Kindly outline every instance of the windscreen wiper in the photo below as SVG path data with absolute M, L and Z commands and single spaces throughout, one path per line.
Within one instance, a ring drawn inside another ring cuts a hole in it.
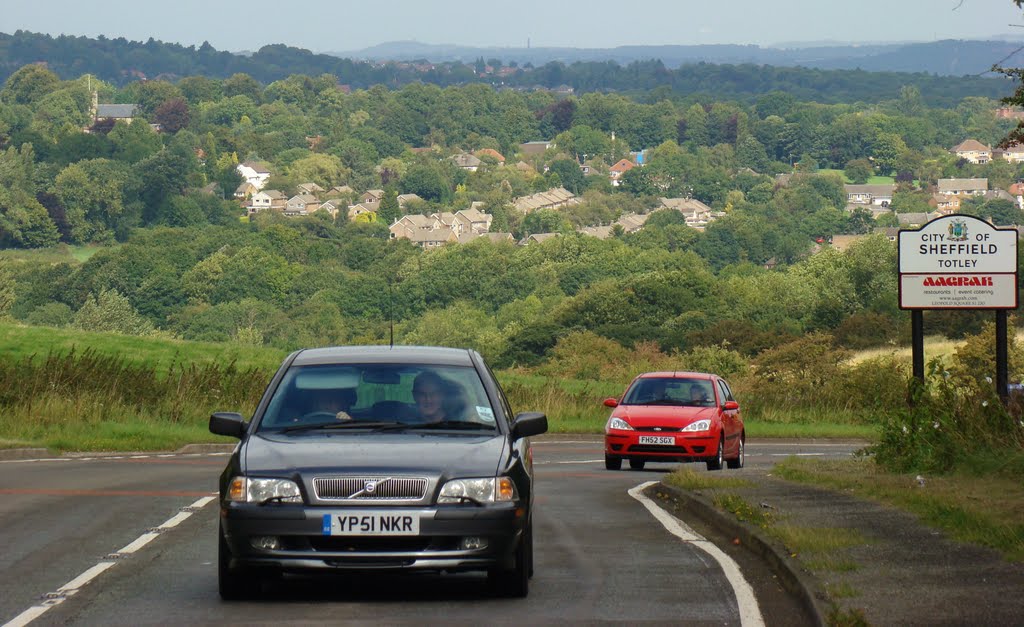
M 409 425 L 388 421 L 364 421 L 352 420 L 354 421 L 319 423 L 304 425 L 296 425 L 284 428 L 280 431 L 287 433 L 292 432 L 316 430 L 328 430 L 367 429 L 381 431 L 394 429 L 397 430 L 408 428 Z
M 443 421 L 419 424 L 407 425 L 409 428 L 422 429 L 455 429 L 478 430 L 483 430 L 494 431 L 495 426 L 473 421 L 451 420 L 443 420 Z

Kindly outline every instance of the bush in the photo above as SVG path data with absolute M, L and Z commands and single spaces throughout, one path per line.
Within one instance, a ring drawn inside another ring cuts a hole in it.
M 891 344 L 895 344 L 901 336 L 900 323 L 889 316 L 872 312 L 865 312 L 852 315 L 839 324 L 833 332 L 836 344 L 852 350 L 858 350 Z

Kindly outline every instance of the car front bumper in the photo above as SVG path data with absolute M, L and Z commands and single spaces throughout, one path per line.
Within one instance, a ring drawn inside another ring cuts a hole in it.
M 324 535 L 323 515 L 344 513 L 345 509 L 291 505 L 260 506 L 246 503 L 225 503 L 221 509 L 221 528 L 232 556 L 229 568 L 285 571 L 378 570 L 472 571 L 511 567 L 514 563 L 514 552 L 522 537 L 528 518 L 526 507 L 520 503 L 505 503 L 481 506 L 467 505 L 420 508 L 388 507 L 375 510 L 393 514 L 414 514 L 420 517 L 419 535 L 401 536 L 358 535 L 350 536 Z M 254 538 L 276 538 L 280 546 L 273 549 L 254 546 Z M 486 547 L 467 549 L 462 543 L 465 538 L 479 538 L 486 541 Z
M 684 462 L 703 461 L 716 456 L 719 435 L 711 432 L 704 432 L 692 434 L 684 434 L 677 432 L 658 432 L 611 430 L 605 436 L 605 454 L 612 457 L 648 461 L 669 461 Z M 675 440 L 671 445 L 640 443 L 641 436 L 670 437 Z

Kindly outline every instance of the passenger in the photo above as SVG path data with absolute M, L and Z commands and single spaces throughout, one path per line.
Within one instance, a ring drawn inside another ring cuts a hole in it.
M 419 416 L 424 423 L 434 423 L 449 420 L 458 420 L 462 403 L 457 384 L 431 371 L 425 371 L 418 375 L 413 382 L 412 392 Z

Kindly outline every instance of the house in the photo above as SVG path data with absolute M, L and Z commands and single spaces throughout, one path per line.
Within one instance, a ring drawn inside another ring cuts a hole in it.
M 425 216 L 417 214 L 412 214 L 403 216 L 397 220 L 389 228 L 391 240 L 400 238 L 411 239 L 413 234 L 419 231 L 430 231 L 442 228 L 442 223 L 434 216 Z
M 1019 163 L 1024 162 L 1024 144 L 1015 142 L 1005 148 L 999 149 L 995 149 L 993 152 L 993 158 L 1001 158 L 1011 163 Z
M 991 148 L 973 139 L 967 139 L 950 150 L 958 157 L 975 164 L 981 164 L 988 163 L 992 157 L 992 152 Z
M 251 198 L 253 194 L 259 191 L 257 187 L 246 180 L 237 187 L 233 194 L 234 198 L 241 200 L 245 200 Z
M 515 240 L 512 234 L 507 232 L 498 232 L 490 233 L 480 233 L 479 239 L 485 239 L 493 243 L 514 243 Z
M 929 200 L 929 205 L 936 208 L 936 211 L 945 215 L 959 211 L 961 202 L 961 197 L 956 195 L 942 194 L 935 193 Z
M 357 204 L 355 205 L 350 205 L 347 209 L 349 219 L 352 220 L 362 215 L 374 213 L 375 209 L 362 204 Z
M 609 168 L 609 176 L 613 186 L 619 186 L 621 178 L 624 174 L 635 167 L 633 163 L 626 159 L 621 159 Z
M 310 214 L 320 208 L 321 204 L 316 197 L 309 194 L 297 194 L 288 200 L 284 211 L 285 215 L 294 216 Z
M 493 219 L 492 215 L 482 212 L 475 208 L 465 209 L 454 213 L 455 221 L 459 226 L 459 232 L 470 232 L 479 234 L 488 233 Z
M 315 183 L 311 182 L 300 184 L 297 187 L 298 192 L 301 194 L 306 194 L 315 196 L 325 191 L 324 189 Z
M 586 176 L 594 175 L 599 173 L 597 166 L 588 160 L 583 162 L 580 166 L 582 173 Z
M 346 185 L 340 186 L 335 186 L 326 192 L 329 197 L 343 197 L 350 196 L 354 195 L 354 190 L 350 186 Z
M 368 190 L 360 197 L 360 203 L 368 207 L 372 207 L 374 211 L 381 201 L 385 194 L 384 190 L 374 189 Z
M 479 149 L 474 153 L 476 157 L 481 159 L 486 156 L 494 159 L 500 167 L 505 164 L 505 159 L 503 155 L 496 150 L 489 148 Z
M 843 186 L 847 197 L 847 203 L 852 204 L 866 205 L 870 204 L 888 207 L 892 201 L 896 186 L 895 184 L 876 184 L 872 185 L 862 184 L 852 184 Z
M 535 243 L 541 243 L 548 240 L 559 237 L 560 233 L 538 233 L 536 234 L 532 234 L 525 238 L 519 241 L 519 245 L 523 246 Z
M 131 124 L 134 118 L 139 112 L 139 106 L 135 104 L 94 104 L 94 123 L 105 120 L 120 121 Z
M 624 214 L 612 224 L 621 226 L 625 233 L 634 233 L 642 229 L 646 222 L 650 214 Z
M 551 142 L 545 141 L 529 141 L 531 142 L 526 142 L 519 145 L 519 150 L 524 156 L 541 155 L 547 150 L 555 145 Z
M 287 206 L 288 199 L 283 193 L 277 190 L 261 190 L 253 194 L 247 207 L 250 215 L 264 210 L 271 209 L 284 211 Z
M 609 239 L 613 233 L 613 226 L 609 225 L 603 226 L 595 226 L 581 228 L 576 232 L 603 240 Z
M 271 175 L 271 173 L 267 165 L 261 162 L 253 161 L 246 161 L 235 167 L 237 171 L 243 179 L 255 186 L 258 190 L 262 190 Z
M 513 207 L 517 210 L 523 213 L 528 214 L 540 209 L 555 209 L 560 207 L 574 205 L 580 202 L 575 195 L 563 188 L 555 188 L 549 190 L 518 198 L 513 202 Z
M 418 231 L 414 232 L 407 238 L 419 247 L 426 249 L 431 249 L 439 247 L 449 243 L 457 243 L 459 239 L 455 232 L 445 227 L 440 228 L 427 231 Z
M 400 210 L 404 210 L 409 203 L 424 202 L 423 199 L 414 193 L 411 194 L 398 194 L 397 199 Z
M 483 163 L 479 158 L 471 154 L 465 153 L 454 155 L 449 158 L 458 168 L 472 172 L 476 172 Z
M 332 218 L 336 218 L 339 212 L 343 209 L 347 210 L 348 204 L 347 200 L 339 198 L 326 199 L 321 205 L 319 209 L 327 212 Z
M 716 212 L 710 207 L 698 200 L 691 198 L 661 198 L 661 205 L 659 208 L 676 210 L 683 214 L 687 225 L 697 230 L 703 230 L 711 222 L 726 215 L 725 212 Z
M 949 179 L 938 179 L 938 193 L 952 195 L 971 195 L 982 194 L 988 190 L 988 178 L 959 179 L 951 178 Z
M 904 213 L 902 214 L 896 214 L 897 216 L 898 222 L 901 228 L 919 228 L 936 217 L 940 215 L 936 213 Z

